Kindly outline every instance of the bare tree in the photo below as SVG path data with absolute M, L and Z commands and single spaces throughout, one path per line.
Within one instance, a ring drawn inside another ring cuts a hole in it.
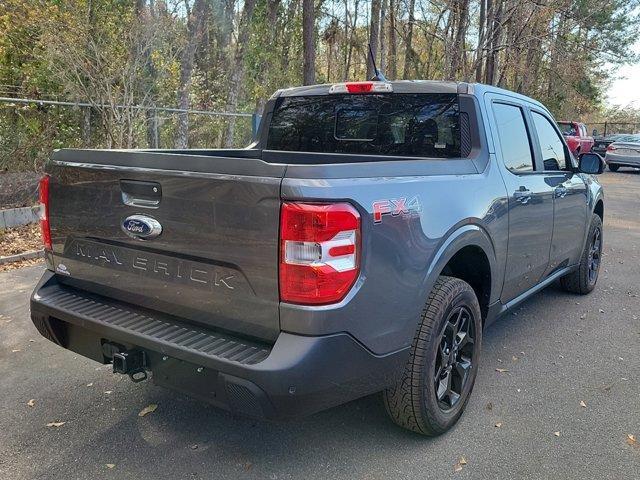
M 408 22 L 407 29 L 405 53 L 405 60 L 403 74 L 403 78 L 407 79 L 416 74 L 415 69 L 415 61 L 414 59 L 415 53 L 413 49 L 413 35 L 415 20 L 415 0 L 409 0 Z
M 303 12 L 303 85 L 310 85 L 315 83 L 315 15 L 314 0 L 303 0 L 302 8 Z
M 478 42 L 476 52 L 475 69 L 476 67 L 475 76 L 476 82 L 482 82 L 482 68 L 485 51 L 485 34 L 486 16 L 487 0 L 479 0 L 480 6 L 478 21 Z
M 389 78 L 392 79 L 397 79 L 397 48 L 396 25 L 395 18 L 396 20 L 396 0 L 389 0 L 389 9 L 388 36 L 389 54 L 388 52 Z
M 388 54 L 387 35 L 387 31 L 385 27 L 387 15 L 389 0 L 382 0 L 381 10 L 380 15 L 379 41 L 380 59 L 380 69 L 383 73 L 387 71 L 387 60 Z
M 92 21 L 84 21 L 61 28 L 60 17 L 46 19 L 46 29 L 41 40 L 44 47 L 44 55 L 50 70 L 51 79 L 60 83 L 68 94 L 73 97 L 91 104 L 91 111 L 105 136 L 105 147 L 110 148 L 131 148 L 135 146 L 135 127 L 143 111 L 139 108 L 148 106 L 152 91 L 152 87 L 139 80 L 145 73 L 145 65 L 153 45 L 153 38 L 159 33 L 155 30 L 142 27 L 138 21 L 121 25 L 120 35 L 125 38 L 124 44 L 136 47 L 126 51 L 118 50 L 108 38 L 95 31 L 97 27 Z
M 237 110 L 239 101 L 243 92 L 243 85 L 245 70 L 244 59 L 250 32 L 250 24 L 256 3 L 256 0 L 245 0 L 243 9 L 238 29 L 238 36 L 235 48 L 232 73 L 231 78 L 228 98 L 226 107 L 228 112 L 234 112 Z M 225 142 L 225 146 L 229 148 L 234 144 L 236 118 L 231 116 L 228 123 Z
M 193 9 L 190 8 L 189 1 L 185 0 L 185 8 L 187 12 L 187 42 L 182 52 L 180 67 L 180 76 L 177 97 L 178 108 L 186 110 L 189 109 L 190 103 L 189 98 L 195 59 L 196 48 L 202 43 L 208 9 L 206 0 L 194 0 Z M 178 125 L 175 142 L 175 147 L 181 149 L 188 148 L 189 121 L 187 113 L 181 113 L 178 117 Z
M 370 48 L 367 54 L 367 70 L 366 77 L 371 79 L 374 75 L 374 70 L 373 65 L 377 56 L 379 43 L 380 31 L 380 20 L 381 0 L 372 0 L 371 5 L 370 30 L 369 37 L 369 42 Z
M 468 25 L 468 14 L 469 0 L 456 0 L 454 3 L 453 13 L 455 13 L 455 21 L 456 25 L 455 34 L 451 50 L 451 54 L 449 66 L 448 78 L 452 79 L 456 78 L 461 68 L 465 66 L 465 51 L 464 46 Z

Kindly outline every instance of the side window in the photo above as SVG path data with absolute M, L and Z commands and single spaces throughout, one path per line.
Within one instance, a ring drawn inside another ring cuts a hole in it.
M 549 120 L 544 115 L 531 111 L 540 146 L 545 171 L 566 170 L 567 166 L 567 160 L 563 141 Z
M 497 125 L 498 134 L 500 141 L 503 160 L 507 168 L 511 171 L 515 173 L 529 172 L 534 170 L 532 153 L 530 141 L 525 122 L 522 109 L 517 106 L 499 103 L 494 103 L 493 108 Z

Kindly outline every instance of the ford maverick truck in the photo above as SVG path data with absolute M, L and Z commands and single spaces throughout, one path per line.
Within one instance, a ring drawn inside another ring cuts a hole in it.
M 603 172 L 603 160 L 593 153 L 574 158 L 548 109 L 536 101 L 512 92 L 478 84 L 424 81 L 370 81 L 292 88 L 276 92 L 266 105 L 257 140 L 245 150 L 62 150 L 54 152 L 39 187 L 47 269 L 31 297 L 31 319 L 41 334 L 57 345 L 104 364 L 112 363 L 114 372 L 182 391 L 236 413 L 270 419 L 298 418 L 379 391 L 393 422 L 421 434 L 438 435 L 454 425 L 466 406 L 479 368 L 483 333 L 490 322 L 557 279 L 567 291 L 585 295 L 595 287 L 601 260 L 604 201 L 601 187 L 592 174 Z

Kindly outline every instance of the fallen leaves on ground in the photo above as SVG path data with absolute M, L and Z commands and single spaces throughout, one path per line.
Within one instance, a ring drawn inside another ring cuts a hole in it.
M 29 251 L 40 250 L 42 247 L 40 228 L 39 224 L 31 224 L 23 226 L 10 228 L 0 231 L 0 257 L 9 256 L 24 253 Z
M 34 407 L 35 405 L 35 399 L 30 399 L 27 403 L 28 406 L 30 407 Z
M 555 433 L 554 431 L 554 435 L 557 437 L 561 436 L 560 435 L 560 431 L 556 431 Z
M 115 464 L 107 463 L 106 466 L 107 468 L 112 469 L 116 466 Z
M 580 406 L 583 408 L 586 408 L 587 406 L 585 402 L 581 400 L 580 402 Z
M 47 427 L 53 427 L 58 428 L 64 425 L 67 422 L 51 422 L 46 424 Z
M 467 465 L 467 462 L 464 456 L 461 456 L 459 460 L 454 466 L 454 472 L 458 472 L 462 470 L 464 465 Z
M 9 228 L 0 231 L 0 257 L 15 255 L 42 249 L 42 242 L 39 224 L 31 224 L 25 226 Z M 43 260 L 40 258 L 24 260 L 0 265 L 0 272 L 12 270 L 41 263 Z
M 153 412 L 157 409 L 158 405 L 156 404 L 150 404 L 141 411 L 140 411 L 138 415 L 139 417 L 143 417 L 148 414 Z
M 44 260 L 41 258 L 34 258 L 36 259 L 19 260 L 21 261 L 12 262 L 0 265 L 0 272 L 4 272 L 19 269 L 25 267 L 33 266 L 43 264 Z
M 502 426 L 502 422 L 497 422 L 496 424 L 495 422 L 495 427 L 497 428 L 501 428 Z
M 636 447 L 639 447 L 635 435 L 631 434 L 627 434 L 626 444 Z

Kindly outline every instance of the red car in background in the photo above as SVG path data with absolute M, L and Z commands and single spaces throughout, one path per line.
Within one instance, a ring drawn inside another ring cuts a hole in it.
M 557 123 L 566 141 L 571 152 L 577 155 L 581 153 L 586 153 L 590 151 L 594 144 L 594 138 L 588 134 L 585 124 L 577 122 L 565 121 Z

